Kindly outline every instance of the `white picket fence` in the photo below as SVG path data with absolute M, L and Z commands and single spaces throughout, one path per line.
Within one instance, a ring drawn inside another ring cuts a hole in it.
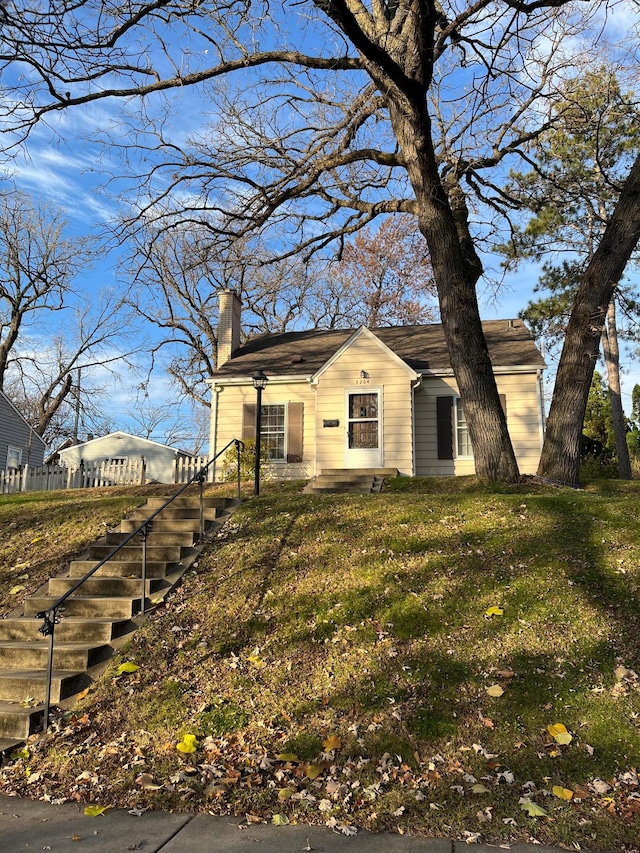
M 102 461 L 70 466 L 52 465 L 34 467 L 26 465 L 18 470 L 0 472 L 0 494 L 8 494 L 27 491 L 87 488 L 117 485 L 140 485 L 146 482 L 146 463 L 144 457 L 129 460 L 123 464 L 111 461 Z M 209 461 L 207 456 L 179 457 L 172 464 L 172 483 L 185 483 L 201 470 Z M 207 472 L 207 482 L 213 482 L 214 465 Z
M 68 466 L 52 465 L 36 467 L 25 465 L 21 469 L 9 471 L 0 471 L 0 494 L 5 494 L 41 490 L 90 488 L 117 485 L 135 485 L 144 484 L 146 479 L 146 463 L 143 457 L 127 461 L 123 464 L 116 462 L 104 461 Z
M 185 483 L 200 471 L 202 467 L 208 464 L 208 456 L 194 456 L 192 457 L 183 457 L 175 459 L 173 463 L 173 483 Z M 213 474 L 213 465 L 207 473 L 207 481 L 211 483 Z

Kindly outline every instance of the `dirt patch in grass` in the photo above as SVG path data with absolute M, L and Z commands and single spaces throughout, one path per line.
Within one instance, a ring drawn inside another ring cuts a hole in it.
M 378 496 L 306 496 L 296 484 L 267 487 L 261 498 L 245 502 L 173 596 L 158 610 L 74 712 L 60 716 L 47 745 L 34 743 L 3 770 L 0 791 L 131 807 L 204 810 L 261 820 L 322 822 L 346 832 L 358 826 L 501 843 L 518 840 L 600 849 L 635 850 L 640 833 L 640 792 L 637 770 L 640 753 L 640 528 L 636 519 L 640 484 L 593 484 L 581 492 L 530 485 L 502 488 L 465 481 L 396 481 Z M 116 674 L 123 659 L 141 667 L 129 676 Z

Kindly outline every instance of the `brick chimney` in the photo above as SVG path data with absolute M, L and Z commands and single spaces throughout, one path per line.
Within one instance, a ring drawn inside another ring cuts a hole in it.
M 240 345 L 241 335 L 241 302 L 235 290 L 227 288 L 218 292 L 219 301 L 218 339 L 216 368 L 219 368 L 229 360 Z

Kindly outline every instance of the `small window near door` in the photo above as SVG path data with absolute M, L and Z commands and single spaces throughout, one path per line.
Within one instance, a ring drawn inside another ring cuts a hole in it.
M 473 455 L 473 452 L 470 439 L 461 399 L 457 397 L 456 402 L 456 448 L 458 457 L 469 457 Z
M 22 450 L 13 446 L 9 446 L 7 452 L 7 456 L 6 469 L 9 471 L 19 469 L 22 463 Z
M 261 437 L 262 443 L 266 446 L 268 459 L 273 462 L 286 462 L 285 447 L 286 428 L 285 419 L 285 404 L 277 404 L 275 405 L 266 405 L 261 407 Z

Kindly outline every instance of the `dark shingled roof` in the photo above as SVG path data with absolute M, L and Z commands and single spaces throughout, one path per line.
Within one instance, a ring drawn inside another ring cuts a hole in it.
M 316 373 L 347 340 L 354 333 L 354 329 L 339 330 L 318 330 L 262 335 L 250 340 L 236 351 L 231 359 L 215 373 L 216 378 L 249 377 L 260 367 L 269 375 L 295 375 L 308 376 Z M 450 366 L 442 326 L 438 324 L 378 328 L 371 330 L 377 337 L 417 372 L 449 370 Z M 544 366 L 544 361 L 522 320 L 488 320 L 482 323 L 493 367 Z

